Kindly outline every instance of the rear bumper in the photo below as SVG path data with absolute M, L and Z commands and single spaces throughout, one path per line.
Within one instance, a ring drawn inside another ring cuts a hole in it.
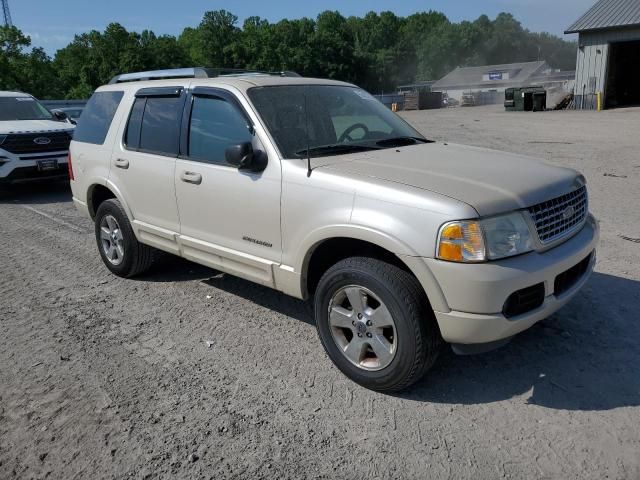
M 489 343 L 504 339 L 523 331 L 552 314 L 568 303 L 586 283 L 593 270 L 596 258 L 595 249 L 600 235 L 596 219 L 590 216 L 582 231 L 566 242 L 546 252 L 529 254 L 497 262 L 482 264 L 459 264 L 434 260 L 427 261 L 441 288 L 451 311 L 434 311 L 443 337 L 447 342 L 457 344 L 478 344 Z M 508 318 L 502 313 L 506 300 L 515 292 L 541 283 L 544 284 L 544 300 L 540 306 L 520 315 Z M 592 255 L 585 271 L 567 288 L 558 294 L 554 291 L 556 278 Z

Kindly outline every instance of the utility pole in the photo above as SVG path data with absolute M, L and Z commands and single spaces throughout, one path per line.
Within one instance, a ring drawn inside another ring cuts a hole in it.
M 9 7 L 8 0 L 1 0 L 2 4 L 2 10 L 4 22 L 3 21 L 4 26 L 12 27 L 12 21 L 10 12 Z

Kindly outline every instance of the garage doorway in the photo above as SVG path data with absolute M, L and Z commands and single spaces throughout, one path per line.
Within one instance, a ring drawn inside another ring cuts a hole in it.
M 607 77 L 606 108 L 614 108 L 640 105 L 640 87 L 638 80 L 640 77 L 640 41 L 613 43 L 610 45 L 608 73 Z

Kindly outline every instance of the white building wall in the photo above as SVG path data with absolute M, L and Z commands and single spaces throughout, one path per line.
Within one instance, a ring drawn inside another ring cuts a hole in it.
M 596 32 L 585 32 L 580 34 L 576 68 L 575 100 L 576 108 L 581 109 L 597 109 L 597 91 L 606 94 L 606 83 L 610 44 L 617 42 L 640 40 L 640 28 L 636 29 L 621 29 Z

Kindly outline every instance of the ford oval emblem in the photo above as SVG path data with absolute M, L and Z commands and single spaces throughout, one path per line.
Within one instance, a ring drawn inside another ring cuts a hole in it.
M 47 137 L 38 137 L 33 140 L 33 141 L 35 144 L 42 145 L 47 145 L 51 143 L 51 139 Z
M 575 214 L 575 208 L 572 206 L 568 206 L 564 211 L 562 215 L 562 217 L 564 220 L 568 220 L 572 218 Z

